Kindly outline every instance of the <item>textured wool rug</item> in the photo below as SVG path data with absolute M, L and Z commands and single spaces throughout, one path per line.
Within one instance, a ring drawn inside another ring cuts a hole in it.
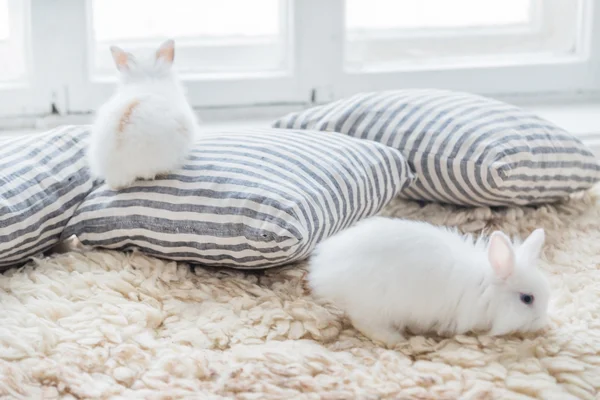
M 4 398 L 43 399 L 64 398 L 152 398 L 329 399 L 527 399 L 595 399 L 600 391 L 600 206 L 594 193 L 587 193 L 555 206 L 493 210 L 484 208 L 469 210 L 395 200 L 383 214 L 460 227 L 463 231 L 484 232 L 499 228 L 512 235 L 526 235 L 538 226 L 546 229 L 547 240 L 542 267 L 549 273 L 554 293 L 552 325 L 543 336 L 514 336 L 500 338 L 461 336 L 450 339 L 415 337 L 394 350 L 380 348 L 354 330 L 336 308 L 316 304 L 304 287 L 305 263 L 256 273 L 187 267 L 135 254 L 111 252 L 71 252 L 37 260 L 23 268 L 0 275 L 0 395 Z

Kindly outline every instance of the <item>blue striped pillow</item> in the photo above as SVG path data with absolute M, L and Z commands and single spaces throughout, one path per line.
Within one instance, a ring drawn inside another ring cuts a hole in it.
M 88 135 L 88 129 L 84 127 L 63 127 L 41 134 L 2 139 L 0 143 L 0 268 L 24 262 L 30 257 L 47 250 L 58 243 L 61 234 L 68 221 L 84 198 L 93 188 L 93 181 L 88 171 L 85 156 L 85 142 Z
M 267 129 L 215 132 L 198 139 L 187 163 L 183 168 L 159 180 L 138 182 L 132 187 L 116 192 L 103 185 L 95 189 L 80 206 L 66 228 L 64 237 L 76 234 L 82 243 L 89 246 L 126 250 L 135 248 L 154 256 L 209 265 L 242 268 L 262 268 L 280 265 L 307 257 L 318 242 L 349 226 L 356 221 L 376 213 L 400 191 L 412 182 L 412 175 L 400 152 L 373 142 L 356 140 L 340 134 L 325 137 L 319 132 Z
M 566 197 L 571 193 L 591 187 L 600 178 L 600 168 L 593 153 L 575 137 L 557 126 L 517 107 L 502 102 L 471 94 L 431 89 L 407 90 L 363 93 L 325 105 L 287 115 L 274 122 L 273 126 L 281 128 L 314 130 L 343 133 L 355 137 L 379 142 L 401 151 L 417 176 L 416 182 L 400 195 L 405 198 L 463 205 L 523 205 L 556 201 Z

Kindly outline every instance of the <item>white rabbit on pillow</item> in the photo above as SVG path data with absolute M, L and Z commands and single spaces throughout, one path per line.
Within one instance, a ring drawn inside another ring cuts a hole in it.
M 129 186 L 137 179 L 154 179 L 157 175 L 166 174 L 181 166 L 189 152 L 197 129 L 197 121 L 194 113 L 186 98 L 184 90 L 172 68 L 175 53 L 174 42 L 170 39 L 159 47 L 152 59 L 141 59 L 115 46 L 111 47 L 113 58 L 120 73 L 120 84 L 116 92 L 99 110 L 93 127 L 88 153 L 89 165 L 94 176 L 104 179 L 109 188 L 120 189 Z

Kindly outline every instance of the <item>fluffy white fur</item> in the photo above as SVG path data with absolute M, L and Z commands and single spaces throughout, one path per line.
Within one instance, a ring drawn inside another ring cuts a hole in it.
M 158 175 L 167 173 L 179 167 L 187 156 L 197 129 L 197 120 L 186 98 L 185 93 L 172 68 L 174 57 L 174 42 L 170 40 L 160 46 L 155 56 L 149 59 L 139 59 L 117 47 L 110 48 L 120 73 L 120 84 L 115 94 L 99 110 L 93 128 L 88 152 L 89 164 L 94 175 L 105 180 L 108 186 L 114 189 L 118 189 L 129 186 L 137 179 L 153 179 Z
M 540 330 L 546 323 L 550 291 L 547 279 L 535 266 L 544 242 L 544 230 L 537 229 L 520 245 L 513 246 L 508 238 L 501 232 L 494 232 L 488 241 L 482 238 L 475 241 L 470 237 L 422 222 L 375 217 L 363 221 L 325 241 L 319 246 L 310 261 L 309 283 L 315 295 L 330 301 L 345 311 L 357 329 L 370 338 L 392 346 L 404 341 L 403 330 L 407 329 L 414 333 L 436 333 L 440 335 L 462 334 L 471 331 L 488 332 L 493 335 Z M 521 294 L 534 295 L 534 301 L 528 305 L 521 298 Z

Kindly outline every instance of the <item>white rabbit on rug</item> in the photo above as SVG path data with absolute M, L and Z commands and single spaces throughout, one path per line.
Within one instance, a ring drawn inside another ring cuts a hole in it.
M 508 237 L 500 232 L 494 232 L 488 240 L 481 238 L 476 240 L 447 229 L 420 222 L 379 217 L 372 217 L 322 242 L 311 257 L 308 277 L 310 288 L 316 296 L 329 301 L 346 312 L 356 328 L 370 338 L 392 347 L 404 340 L 404 329 L 416 334 L 435 333 L 445 336 L 470 332 L 485 332 L 493 336 L 516 332 L 537 331 L 547 324 L 547 311 L 550 295 L 549 285 L 544 275 L 536 266 L 545 238 L 543 229 L 536 230 L 521 244 L 512 244 Z

